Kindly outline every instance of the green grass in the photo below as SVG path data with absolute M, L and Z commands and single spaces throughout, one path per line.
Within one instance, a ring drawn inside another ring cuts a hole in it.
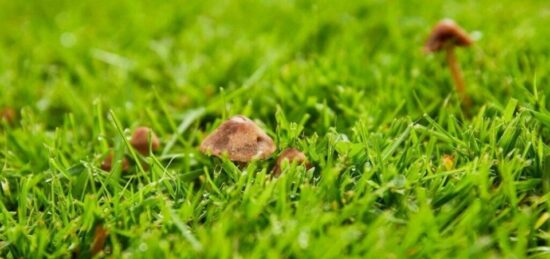
M 547 1 L 250 1 L 61 1 L 4 1 L 0 3 L 0 107 L 14 107 L 19 115 L 14 123 L 0 125 L 0 258 L 89 257 L 96 225 L 109 231 L 101 257 L 253 257 L 257 258 L 404 257 L 550 257 L 550 104 L 550 7 Z M 202 139 L 225 119 L 242 113 L 259 123 L 277 143 L 277 153 L 287 147 L 299 147 L 315 166 L 307 172 L 302 166 L 288 166 L 280 178 L 269 177 L 276 157 L 239 167 L 230 162 L 201 155 L 197 149 Z M 477 38 L 475 46 L 457 52 L 474 105 L 469 116 L 463 115 L 442 55 L 424 55 L 420 49 L 433 24 L 446 16 L 454 19 Z M 162 141 L 161 151 L 150 157 L 138 157 L 125 140 L 140 125 L 152 127 Z M 98 168 L 109 149 L 143 160 L 125 173 L 116 168 L 110 173 Z

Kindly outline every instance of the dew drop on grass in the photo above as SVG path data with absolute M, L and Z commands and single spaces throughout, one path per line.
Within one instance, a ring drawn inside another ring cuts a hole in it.
M 350 232 L 346 233 L 347 239 L 350 240 L 355 240 L 359 239 L 362 235 L 362 232 L 358 230 L 351 230 Z
M 404 188 L 406 184 L 406 180 L 407 180 L 405 176 L 403 175 L 398 175 L 394 177 L 392 181 L 394 185 L 394 187 L 399 188 Z
M 139 250 L 143 252 L 147 251 L 148 249 L 148 245 L 145 243 L 141 243 L 139 246 Z
M 370 162 L 366 162 L 364 165 L 364 170 L 366 171 L 370 171 L 372 170 L 372 166 Z
M 44 110 L 48 109 L 50 103 L 48 99 L 44 98 L 40 99 L 36 104 L 36 107 L 41 111 L 46 111 Z
M 300 247 L 300 248 L 305 249 L 309 246 L 309 236 L 307 232 L 305 231 L 301 231 L 298 237 L 298 243 Z
M 9 196 L 11 194 L 10 189 L 9 182 L 5 181 L 1 181 L 3 182 L 0 182 L 3 193 L 7 196 Z
M 483 37 L 483 33 L 480 31 L 475 31 L 471 32 L 470 37 L 473 39 L 471 40 L 477 41 L 481 40 Z
M 272 231 L 274 235 L 278 235 L 282 234 L 283 230 L 282 228 L 282 224 L 278 221 L 274 221 L 272 224 Z
M 414 78 L 418 78 L 421 74 L 420 70 L 419 69 L 415 67 L 416 68 L 411 69 L 411 77 Z
M 62 34 L 61 33 L 60 40 L 61 45 L 67 48 L 73 47 L 76 43 L 77 40 L 75 35 L 73 33 L 69 32 L 66 32 Z

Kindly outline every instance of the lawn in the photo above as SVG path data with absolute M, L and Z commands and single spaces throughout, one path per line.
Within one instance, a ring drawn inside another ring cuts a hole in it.
M 0 109 L 3 113 L 0 125 L 0 258 L 88 257 L 297 258 L 405 258 L 550 257 L 550 4 L 545 0 L 393 1 L 285 1 L 281 0 L 185 1 L 86 0 L 18 1 L 0 0 Z M 250 118 L 273 139 L 277 150 L 268 158 L 242 163 L 203 154 L 199 148 L 203 140 L 227 119 L 240 114 Z M 452 18 L 476 40 L 472 47 L 455 49 L 473 106 L 462 107 L 442 52 L 427 54 L 421 50 L 434 24 L 444 18 Z M 160 141 L 159 150 L 142 155 L 132 148 L 130 139 L 134 130 L 142 125 L 152 129 Z M 311 166 L 284 163 L 277 178 L 272 172 L 279 154 L 289 146 L 303 151 Z M 115 155 L 112 170 L 102 170 L 103 159 L 111 152 Z M 126 157 L 128 169 L 119 162 Z

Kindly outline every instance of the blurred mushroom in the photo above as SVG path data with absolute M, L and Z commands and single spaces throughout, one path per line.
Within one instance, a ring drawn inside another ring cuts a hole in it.
M 284 161 L 288 161 L 289 165 L 291 163 L 295 163 L 299 165 L 305 165 L 307 169 L 308 168 L 310 167 L 310 163 L 309 163 L 307 158 L 304 153 L 294 148 L 287 148 L 280 154 L 273 169 L 273 174 L 277 176 L 281 174 L 281 172 Z
M 148 155 L 150 151 L 150 146 L 153 152 L 160 148 L 160 143 L 158 138 L 150 128 L 146 127 L 138 127 L 134 132 L 131 139 L 130 143 L 137 151 L 143 155 Z M 151 132 L 151 138 L 149 142 L 149 135 Z
M 272 139 L 260 128 L 251 120 L 244 116 L 238 115 L 224 122 L 201 143 L 200 148 L 201 152 L 220 157 L 227 155 L 230 160 L 240 162 L 248 162 L 254 159 L 266 159 L 274 152 L 276 148 Z
M 101 165 L 101 169 L 105 171 L 111 171 L 113 164 L 114 153 L 115 152 L 111 151 L 109 153 L 104 159 Z M 121 166 L 122 166 L 121 170 L 124 171 L 128 171 L 129 169 L 129 162 L 127 158 L 125 157 L 123 157 L 121 161 Z
M 0 121 L 4 120 L 6 123 L 10 124 L 14 122 L 16 115 L 16 113 L 14 109 L 10 107 L 6 107 L 1 110 L 0 111 Z
M 108 230 L 100 224 L 99 224 L 95 226 L 94 232 L 93 241 L 90 248 L 91 255 L 94 256 L 96 255 L 103 250 L 107 239 L 109 234 Z
M 455 161 L 455 157 L 453 155 L 445 154 L 442 157 L 442 163 L 443 167 L 447 170 L 449 170 L 453 169 Z
M 473 44 L 474 42 L 467 33 L 452 20 L 450 19 L 444 19 L 434 26 L 428 39 L 425 44 L 424 49 L 427 52 L 437 52 L 445 50 L 448 64 L 457 92 L 462 101 L 464 106 L 467 107 L 471 106 L 471 101 L 465 90 L 465 86 L 460 67 L 456 59 L 454 51 L 455 47 L 467 47 Z

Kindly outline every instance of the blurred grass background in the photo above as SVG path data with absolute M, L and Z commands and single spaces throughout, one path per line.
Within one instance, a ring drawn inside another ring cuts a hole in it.
M 479 38 L 474 49 L 459 51 L 458 55 L 461 61 L 470 92 L 478 102 L 502 107 L 510 97 L 527 100 L 536 76 L 539 85 L 547 84 L 549 46 L 547 42 L 549 14 L 548 4 L 544 1 L 501 2 L 485 1 L 434 1 L 429 3 L 414 1 L 347 1 L 335 3 L 331 1 L 213 1 L 162 2 L 154 1 L 82 1 L 78 3 L 59 1 L 3 1 L 0 19 L 3 25 L 1 37 L 2 102 L 16 107 L 28 106 L 40 111 L 46 122 L 58 125 L 64 112 L 71 112 L 83 119 L 88 117 L 92 101 L 99 98 L 116 111 L 123 110 L 134 118 L 139 115 L 144 107 L 152 107 L 154 88 L 174 112 L 181 112 L 190 107 L 204 106 L 221 93 L 221 87 L 227 92 L 241 87 L 256 72 L 261 71 L 260 79 L 247 92 L 247 98 L 234 98 L 232 107 L 250 106 L 263 120 L 272 115 L 274 106 L 279 103 L 292 119 L 298 119 L 305 110 L 314 110 L 317 103 L 326 101 L 332 109 L 344 116 L 339 123 L 344 127 L 362 115 L 369 115 L 381 120 L 388 119 L 400 105 L 404 105 L 398 114 L 416 117 L 420 114 L 434 111 L 453 91 L 441 57 L 425 57 L 420 49 L 432 25 L 441 18 L 450 17 Z M 80 122 L 92 125 L 91 119 Z

